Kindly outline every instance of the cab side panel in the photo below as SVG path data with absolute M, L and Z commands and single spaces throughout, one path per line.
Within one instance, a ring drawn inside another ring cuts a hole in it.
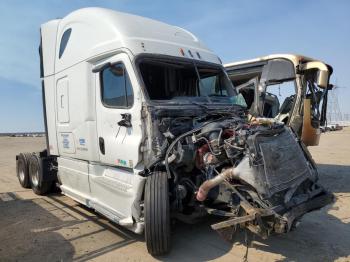
M 99 157 L 97 143 L 95 101 L 94 83 L 92 80 L 94 76 L 91 71 L 91 65 L 85 61 L 57 73 L 55 77 L 56 93 L 56 115 L 57 129 L 58 151 L 61 156 L 69 157 L 92 161 L 99 161 Z

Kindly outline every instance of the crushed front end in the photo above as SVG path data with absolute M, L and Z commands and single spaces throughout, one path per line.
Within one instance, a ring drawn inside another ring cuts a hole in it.
M 223 221 L 213 225 L 212 228 L 219 231 L 235 232 L 238 227 L 245 228 L 265 238 L 274 232 L 281 233 L 289 231 L 304 214 L 323 207 L 332 201 L 333 196 L 317 183 L 318 178 L 317 169 L 307 149 L 290 128 L 274 120 L 264 119 L 247 120 L 247 109 L 242 105 L 240 96 L 236 94 L 223 69 L 219 66 L 191 60 L 176 60 L 165 57 L 160 58 L 147 57 L 139 59 L 138 66 L 150 100 L 143 105 L 142 115 L 144 138 L 140 151 L 145 165 L 144 175 L 148 176 L 159 170 L 168 176 L 169 199 L 172 216 L 182 221 L 192 223 L 202 216 L 209 214 L 222 217 Z
M 222 200 L 231 207 L 224 215 L 231 217 L 222 222 L 212 225 L 213 229 L 217 230 L 230 229 L 229 232 L 239 226 L 247 229 L 263 238 L 267 238 L 272 232 L 285 233 L 290 231 L 304 214 L 322 207 L 332 202 L 333 196 L 317 183 L 318 176 L 316 167 L 306 148 L 298 141 L 291 129 L 279 124 L 275 126 L 257 126 L 248 128 L 243 156 L 234 167 L 225 169 L 214 178 L 214 185 L 222 181 L 219 185 L 219 193 L 228 192 L 227 198 Z M 203 187 L 206 194 L 206 181 L 199 189 L 196 199 L 203 200 Z M 219 209 L 210 209 L 210 213 L 220 214 Z M 224 143 L 229 146 L 226 140 Z
M 186 222 L 192 222 L 204 213 L 222 217 L 223 221 L 211 226 L 220 232 L 233 233 L 238 227 L 247 229 L 263 238 L 267 238 L 272 233 L 285 233 L 291 230 L 303 215 L 313 210 L 319 209 L 332 202 L 333 196 L 317 183 L 318 178 L 317 169 L 306 147 L 300 142 L 291 129 L 283 124 L 264 120 L 251 123 L 247 122 L 243 116 L 232 113 L 209 114 L 203 118 L 193 117 L 199 113 L 195 110 L 154 108 L 151 113 L 153 126 L 153 137 L 150 142 L 151 148 L 151 164 L 156 169 L 164 168 L 169 175 L 172 210 L 175 217 Z

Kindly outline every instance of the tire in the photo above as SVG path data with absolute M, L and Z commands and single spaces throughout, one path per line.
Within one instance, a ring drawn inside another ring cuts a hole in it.
M 171 247 L 170 234 L 171 234 L 170 227 L 170 209 L 169 204 L 168 183 L 167 174 L 164 172 L 155 172 L 147 178 L 145 190 L 144 203 L 145 232 L 145 238 L 148 251 L 151 255 L 156 256 L 163 255 L 169 252 Z
M 38 155 L 34 154 L 33 154 L 30 159 L 29 164 L 29 178 L 32 190 L 33 190 L 35 194 L 40 195 L 44 195 L 50 191 L 53 182 L 46 177 L 47 175 L 43 170 L 43 164 L 42 160 Z
M 30 188 L 31 186 L 29 179 L 29 160 L 31 156 L 31 153 L 21 153 L 17 156 L 16 163 L 16 171 L 19 182 L 23 188 Z

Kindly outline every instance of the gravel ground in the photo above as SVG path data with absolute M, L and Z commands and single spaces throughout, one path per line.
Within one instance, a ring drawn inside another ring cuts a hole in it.
M 134 234 L 108 221 L 104 218 L 66 197 L 58 193 L 43 197 L 36 196 L 31 190 L 21 188 L 15 174 L 15 155 L 20 152 L 41 150 L 45 146 L 44 138 L 20 138 L 0 137 L 0 261 L 152 261 L 156 260 L 167 261 L 206 261 L 210 260 L 225 261 L 242 261 L 246 250 L 244 243 L 244 233 L 239 235 L 235 244 L 226 242 L 215 232 L 210 229 L 210 219 L 203 221 L 195 226 L 191 225 L 177 224 L 173 233 L 173 249 L 170 255 L 156 259 L 148 255 L 143 237 Z M 323 185 L 335 193 L 336 202 L 318 211 L 306 215 L 297 229 L 289 234 L 274 236 L 267 240 L 255 239 L 249 249 L 248 261 L 350 261 L 350 127 L 344 130 L 323 134 L 321 138 L 320 146 L 309 148 L 320 169 L 320 180 Z

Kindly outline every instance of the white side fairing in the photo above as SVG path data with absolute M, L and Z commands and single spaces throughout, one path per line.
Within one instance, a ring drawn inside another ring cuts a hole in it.
M 57 155 L 59 154 L 58 149 L 58 144 L 56 132 L 56 111 L 55 96 L 56 98 L 55 92 L 56 88 L 55 87 L 55 77 L 53 74 L 52 76 L 48 76 L 43 79 L 44 83 L 45 93 L 45 107 L 46 111 L 47 133 L 49 145 L 49 150 L 51 155 Z
M 146 178 L 136 174 L 142 170 L 135 169 L 133 172 L 112 167 L 89 163 L 88 161 L 59 157 L 58 159 L 58 173 L 59 179 L 62 184 L 60 187 L 64 194 L 89 207 L 104 215 L 113 221 L 129 227 L 134 226 L 133 219 L 137 219 L 140 214 L 137 208 L 143 189 Z M 130 230 L 138 230 L 136 228 Z
M 92 164 L 89 165 L 91 194 L 93 197 L 88 205 L 115 221 L 118 222 L 123 219 L 130 218 L 137 216 L 138 215 L 132 212 L 134 203 L 138 196 L 138 192 L 143 190 L 145 178 L 135 174 L 139 171 L 135 169 L 135 173 L 117 168 Z
M 48 145 L 50 154 L 54 155 L 58 155 L 58 148 L 56 132 L 56 125 L 55 90 L 55 80 L 54 76 L 55 70 L 55 59 L 56 39 L 57 35 L 58 27 L 60 20 L 56 19 L 58 20 L 53 20 L 41 25 L 41 41 L 42 73 L 43 80 L 44 84 L 45 98 L 46 119 L 47 127 Z
M 80 160 L 59 157 L 57 158 L 58 164 L 58 175 L 59 179 L 62 184 L 60 188 L 61 188 L 62 192 L 78 201 L 78 202 L 82 203 L 86 205 L 87 204 L 87 200 L 91 197 L 90 194 L 89 178 L 88 177 L 89 173 L 88 162 Z

